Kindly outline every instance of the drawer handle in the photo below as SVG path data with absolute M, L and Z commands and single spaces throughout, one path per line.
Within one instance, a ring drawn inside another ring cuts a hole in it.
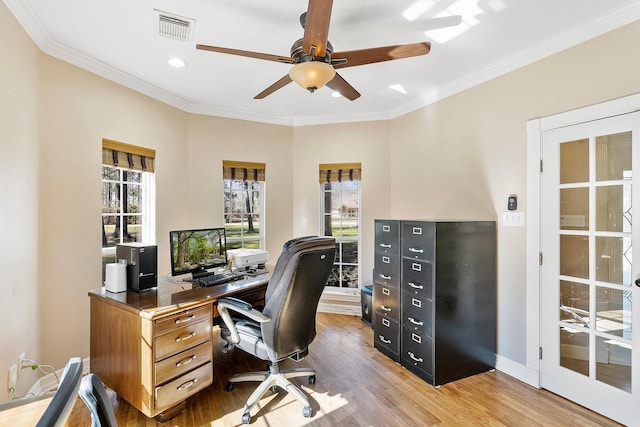
M 383 274 L 379 274 L 379 277 L 386 280 L 390 280 L 391 278 L 391 276 L 387 276 Z
M 419 253 L 421 254 L 424 253 L 423 249 L 410 247 L 408 250 L 410 251 L 408 252 Z
M 381 304 L 380 307 L 383 311 L 389 312 L 392 311 L 392 308 L 386 306 Z
M 425 324 L 421 321 L 418 321 L 416 320 L 412 317 L 408 317 L 408 320 L 415 325 L 419 326 L 423 326 Z
M 416 362 L 422 363 L 423 361 L 423 359 L 421 358 L 417 358 L 414 353 L 413 353 L 409 351 L 408 354 L 411 359 Z
M 379 246 L 383 248 L 391 248 L 391 244 L 386 244 L 380 243 Z
M 408 282 L 408 285 L 413 288 L 416 289 L 420 289 L 420 290 L 424 289 L 424 287 L 423 285 L 412 282 Z
M 389 344 L 393 341 L 385 339 L 385 337 L 381 335 L 379 335 L 379 339 L 384 343 L 387 344 Z
M 186 365 L 190 363 L 197 358 L 197 355 L 194 354 L 194 355 L 190 357 L 176 363 L 176 367 L 180 367 L 184 365 Z
M 175 320 L 175 324 L 178 324 L 190 321 L 191 320 L 195 319 L 195 314 L 193 314 L 187 318 L 179 318 Z
M 184 383 L 177 387 L 177 391 L 182 391 L 187 389 L 192 386 L 197 382 L 197 378 L 195 378 L 191 380 Z
M 191 332 L 189 335 L 181 337 L 177 337 L 175 340 L 175 342 L 178 342 L 185 341 L 192 338 L 196 335 L 196 332 Z

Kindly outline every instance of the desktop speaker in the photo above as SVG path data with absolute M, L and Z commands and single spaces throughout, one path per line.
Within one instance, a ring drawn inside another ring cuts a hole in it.
M 157 287 L 157 245 L 145 245 L 134 243 L 129 244 L 120 244 L 116 246 L 116 261 L 126 260 L 127 266 L 127 289 L 138 292 L 147 289 Z

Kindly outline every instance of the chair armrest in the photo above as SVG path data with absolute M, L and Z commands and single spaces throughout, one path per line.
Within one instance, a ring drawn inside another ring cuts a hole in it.
M 272 319 L 261 312 L 252 308 L 251 304 L 233 297 L 225 297 L 218 300 L 217 307 L 223 321 L 231 333 L 231 339 L 234 344 L 237 344 L 240 340 L 235 323 L 229 313 L 230 310 L 237 312 L 257 322 L 261 323 L 270 321 Z

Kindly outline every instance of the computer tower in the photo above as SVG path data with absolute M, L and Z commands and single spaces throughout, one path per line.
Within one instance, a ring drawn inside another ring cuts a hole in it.
M 135 243 L 119 244 L 116 248 L 116 261 L 124 259 L 127 263 L 127 289 L 137 292 L 157 286 L 157 245 L 146 245 Z

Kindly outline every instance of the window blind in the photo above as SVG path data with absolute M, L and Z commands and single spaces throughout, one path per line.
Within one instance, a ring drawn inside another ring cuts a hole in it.
M 351 181 L 361 181 L 361 163 L 338 163 L 334 164 L 319 164 L 319 183 L 321 184 L 334 182 Z
M 106 139 L 102 139 L 102 164 L 104 165 L 123 168 L 143 172 L 155 172 L 155 150 Z
M 223 179 L 228 180 L 253 181 L 260 182 L 264 182 L 265 180 L 266 163 L 248 162 L 223 160 Z

